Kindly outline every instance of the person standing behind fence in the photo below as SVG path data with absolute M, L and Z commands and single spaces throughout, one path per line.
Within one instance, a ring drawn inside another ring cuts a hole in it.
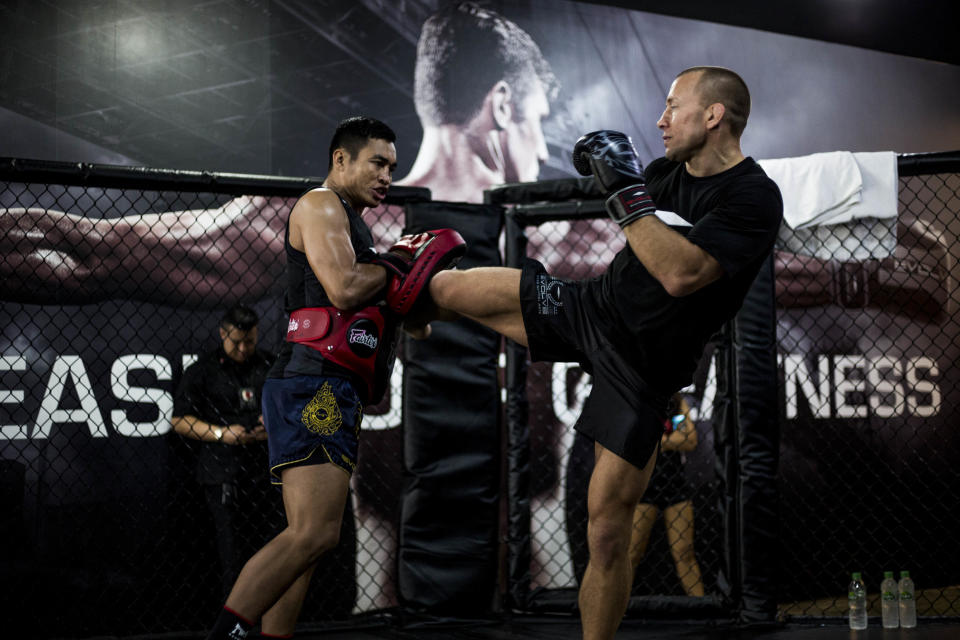
M 654 523 L 662 510 L 667 539 L 680 583 L 688 596 L 704 597 L 704 589 L 700 567 L 696 558 L 694 544 L 694 512 L 690 488 L 683 468 L 682 453 L 692 451 L 697 447 L 698 437 L 696 426 L 689 416 L 689 407 L 681 394 L 675 394 L 671 399 L 671 404 L 660 444 L 660 451 L 649 486 L 634 514 L 634 524 L 630 547 L 630 562 L 636 571 L 646 551 Z
M 270 530 L 260 525 L 265 521 L 260 515 L 266 508 L 280 514 L 279 494 L 270 487 L 264 470 L 267 458 L 266 442 L 267 436 L 260 412 L 261 389 L 273 358 L 256 348 L 258 337 L 258 317 L 252 309 L 238 304 L 230 309 L 221 318 L 219 329 L 220 346 L 202 356 L 185 370 L 176 390 L 172 426 L 180 436 L 196 441 L 196 476 L 203 489 L 206 504 L 214 525 L 225 595 L 236 578 L 245 560 L 270 537 Z

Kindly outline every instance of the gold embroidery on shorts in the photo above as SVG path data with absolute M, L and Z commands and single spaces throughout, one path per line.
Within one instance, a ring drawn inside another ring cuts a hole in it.
M 301 419 L 303 423 L 311 432 L 325 436 L 330 436 L 338 431 L 342 423 L 342 416 L 334 394 L 330 386 L 329 382 L 325 382 L 321 388 L 304 408 Z

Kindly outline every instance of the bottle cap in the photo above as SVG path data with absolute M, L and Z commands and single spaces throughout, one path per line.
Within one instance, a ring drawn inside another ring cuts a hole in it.
M 852 575 L 852 579 L 857 580 L 861 579 L 861 572 L 853 572 Z
M 888 578 L 892 579 L 894 576 L 894 572 L 892 571 L 885 571 L 884 574 L 884 578 Z
M 903 578 L 909 578 L 910 576 L 909 571 L 901 571 L 900 573 L 900 577 Z

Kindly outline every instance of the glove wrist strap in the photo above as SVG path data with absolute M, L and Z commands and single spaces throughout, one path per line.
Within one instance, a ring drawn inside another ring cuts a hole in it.
M 606 201 L 606 208 L 610 217 L 622 228 L 642 217 L 655 214 L 656 207 L 643 184 L 635 184 L 617 191 L 610 195 Z

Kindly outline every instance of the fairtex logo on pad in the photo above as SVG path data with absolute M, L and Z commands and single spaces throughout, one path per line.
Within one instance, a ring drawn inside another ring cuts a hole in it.
M 348 340 L 349 343 L 354 344 L 361 344 L 375 350 L 378 344 L 378 339 L 376 335 L 369 334 L 365 329 L 359 328 L 350 329 Z
M 288 330 L 287 328 L 288 333 L 291 332 L 295 331 L 299 328 L 299 324 L 297 320 L 291 317 L 288 323 Z
M 375 356 L 378 350 L 380 338 L 381 329 L 375 322 L 368 318 L 358 318 L 351 323 L 346 329 L 344 336 L 346 345 L 353 354 L 362 358 L 369 358 Z

